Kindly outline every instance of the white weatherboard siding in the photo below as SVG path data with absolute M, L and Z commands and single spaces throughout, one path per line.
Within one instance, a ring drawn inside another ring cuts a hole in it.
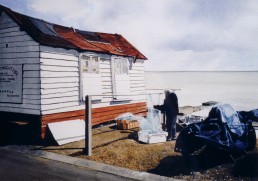
M 5 13 L 3 12 L 0 17 L 0 65 L 23 65 L 23 75 L 22 98 L 22 104 L 8 103 L 0 103 L 0 111 L 1 111 L 32 114 L 39 115 L 41 107 L 40 104 L 40 82 L 39 73 L 40 69 L 39 58 L 39 44 L 32 39 L 25 31 L 20 31 L 20 27 Z
M 41 73 L 41 94 L 42 114 L 50 114 L 69 111 L 80 110 L 85 108 L 84 104 L 80 101 L 80 81 L 79 74 L 80 76 L 79 61 L 79 56 L 78 52 L 71 50 L 67 50 L 59 48 L 53 48 L 42 46 L 40 46 L 41 54 L 40 60 L 41 66 L 40 65 Z M 99 72 L 101 82 L 96 81 L 97 85 L 102 87 L 102 95 L 100 103 L 92 104 L 93 108 L 101 107 L 110 106 L 110 103 L 113 99 L 111 67 L 111 56 L 107 55 L 99 54 L 94 54 L 100 56 L 100 66 Z M 145 95 L 137 95 L 145 93 L 144 70 L 144 61 L 138 60 L 133 64 L 131 70 L 129 68 L 130 93 L 134 95 L 130 97 L 133 100 L 129 103 L 145 102 Z M 89 82 L 85 82 L 85 86 L 95 86 Z M 88 53 L 92 55 L 94 53 L 90 52 Z
M 103 58 L 101 58 L 100 65 L 100 72 L 102 84 L 102 92 L 103 96 L 102 98 L 102 102 L 106 103 L 108 105 L 109 103 L 112 99 L 112 91 L 111 74 L 111 57 L 105 59 Z
M 40 68 L 41 94 L 41 110 L 43 115 L 46 114 L 64 112 L 68 110 L 76 110 L 81 109 L 79 98 L 79 67 L 78 52 L 74 50 L 68 50 L 60 48 L 55 48 L 43 46 L 40 46 Z
M 133 101 L 131 102 L 145 102 L 146 100 L 146 95 L 145 97 L 146 89 L 145 84 L 144 67 L 144 60 L 136 60 L 136 62 L 134 63 L 132 63 L 132 68 L 129 69 L 129 70 L 130 90 L 132 95 L 134 95 L 133 97 Z
M 122 82 L 118 82 L 117 86 L 119 93 L 128 94 L 133 95 L 131 96 L 123 96 L 131 99 L 130 103 L 145 102 L 146 100 L 145 91 L 145 87 L 144 66 L 144 60 L 136 60 L 136 62 L 134 63 L 129 63 L 129 81 L 130 85 L 126 84 L 123 87 L 123 80 Z M 103 95 L 102 102 L 106 102 L 106 106 L 109 105 L 109 102 L 112 101 L 113 95 L 112 97 L 113 91 L 112 78 L 111 61 L 111 57 L 108 59 L 102 59 L 100 66 L 100 71 L 102 79 L 102 87 Z M 132 58 L 129 58 L 129 62 L 133 62 Z
M 80 99 L 80 80 L 79 59 L 79 55 L 77 51 L 73 50 L 68 50 L 60 48 L 53 48 L 44 46 L 40 46 L 40 52 L 41 88 L 41 94 L 42 114 L 50 114 L 85 109 L 84 103 Z M 101 103 L 93 104 L 93 108 L 97 107 L 101 107 L 110 105 L 111 98 L 110 97 L 111 92 L 110 65 L 110 56 L 100 54 L 101 59 L 100 64 L 100 73 L 102 82 L 99 82 L 99 86 L 101 85 L 103 89 L 103 95 L 108 94 L 108 96 L 102 96 Z M 87 86 L 88 82 L 84 85 Z M 91 51 L 89 54 L 93 54 Z
M 85 108 L 84 104 L 81 100 L 80 95 L 80 91 L 84 92 L 80 88 L 80 79 L 79 55 L 77 51 L 73 50 L 68 50 L 60 48 L 53 48 L 44 46 L 40 46 L 40 52 L 41 86 L 41 94 L 42 114 L 50 114 L 84 109 Z M 94 54 L 101 56 L 100 63 L 100 77 L 99 81 L 95 81 L 97 87 L 102 87 L 103 95 L 100 103 L 96 104 L 92 104 L 93 108 L 97 107 L 101 107 L 110 105 L 112 91 L 111 91 L 110 56 L 106 55 L 98 54 Z M 85 84 L 81 88 L 86 87 L 92 87 L 92 90 L 94 90 L 94 81 L 87 82 L 87 80 L 81 79 Z M 88 52 L 90 55 L 95 53 Z M 96 94 L 100 94 L 100 92 L 96 92 Z

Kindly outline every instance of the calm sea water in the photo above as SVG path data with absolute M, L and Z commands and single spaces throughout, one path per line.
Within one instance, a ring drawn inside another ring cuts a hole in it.
M 192 105 L 200 105 L 204 102 L 211 101 L 216 101 L 222 103 L 228 103 L 233 106 L 237 110 L 249 110 L 258 108 L 258 72 L 145 72 L 146 88 L 149 89 L 162 89 L 158 92 L 164 92 L 161 90 L 168 89 L 181 89 L 175 92 L 178 96 L 179 102 L 179 106 Z M 152 102 L 155 104 L 162 104 L 162 97 L 159 97 L 159 95 L 152 96 Z

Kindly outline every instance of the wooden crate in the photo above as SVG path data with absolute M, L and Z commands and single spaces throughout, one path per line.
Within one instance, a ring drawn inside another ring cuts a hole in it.
M 131 121 L 127 120 L 118 120 L 116 121 L 117 125 L 117 129 L 128 130 L 128 129 L 139 128 L 139 122 L 136 120 L 129 120 Z

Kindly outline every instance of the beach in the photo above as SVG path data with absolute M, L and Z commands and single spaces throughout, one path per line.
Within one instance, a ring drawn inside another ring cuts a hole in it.
M 203 102 L 214 101 L 222 103 L 228 103 L 237 110 L 246 110 L 246 111 L 258 108 L 258 72 L 162 72 L 148 71 L 150 72 L 145 72 L 146 90 L 161 89 L 155 92 L 163 92 L 167 89 L 180 89 L 174 92 L 178 95 L 179 107 L 188 106 L 200 106 Z M 162 104 L 162 96 L 156 95 L 152 95 L 152 104 Z

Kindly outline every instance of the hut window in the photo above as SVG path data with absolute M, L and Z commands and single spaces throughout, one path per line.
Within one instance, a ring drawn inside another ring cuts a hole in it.
M 82 72 L 85 73 L 95 73 L 99 74 L 99 58 L 96 56 L 90 56 L 82 55 L 81 60 L 82 60 L 81 64 L 82 62 Z
M 99 67 L 100 61 L 100 57 L 93 55 L 82 54 L 80 57 L 81 74 L 80 75 L 80 90 L 81 100 L 83 101 L 86 95 L 92 95 L 92 101 L 96 103 L 101 101 L 102 97 L 102 81 L 100 71 L 100 65 Z
M 120 75 L 128 75 L 128 63 L 127 59 L 115 59 L 115 74 Z
M 129 62 L 127 58 L 119 57 L 114 57 L 112 60 L 111 64 L 112 72 L 112 88 L 114 102 L 115 101 L 127 100 L 126 101 L 130 100 L 130 87 L 129 72 L 128 67 L 129 69 Z

